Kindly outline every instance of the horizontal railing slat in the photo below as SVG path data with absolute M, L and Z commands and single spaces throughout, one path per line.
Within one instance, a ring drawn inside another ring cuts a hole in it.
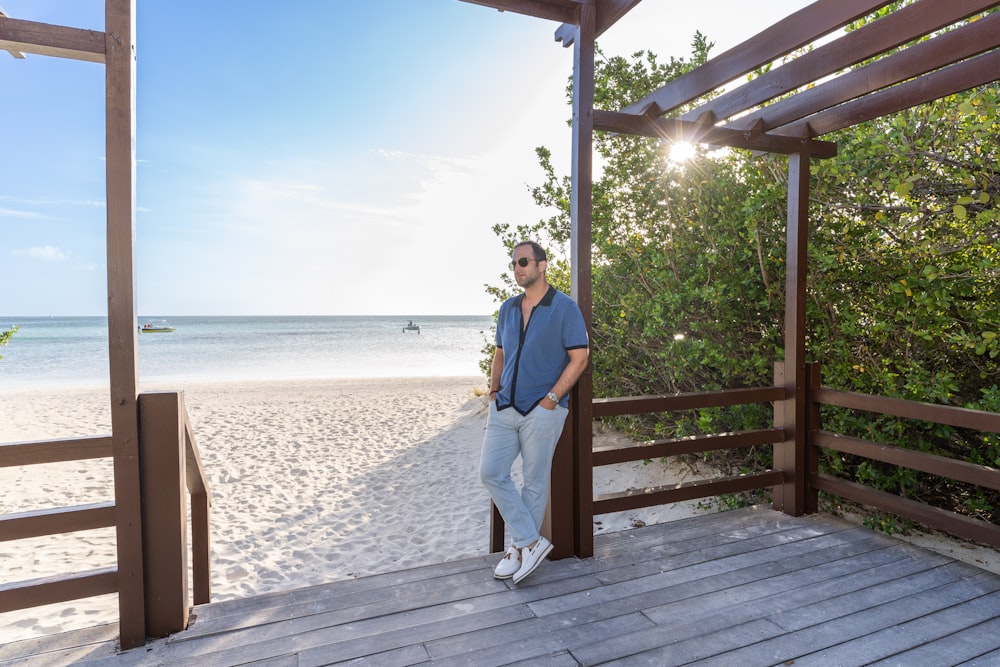
M 1000 548 L 1000 526 L 949 511 L 852 482 L 820 474 L 811 476 L 811 484 L 818 490 L 882 510 L 946 532 L 952 535 Z
M 0 542 L 21 539 L 115 526 L 116 522 L 115 502 L 104 502 L 78 506 L 46 509 L 6 515 L 0 515 Z
M 870 441 L 823 431 L 816 431 L 814 443 L 818 446 L 832 449 L 839 452 L 855 455 L 916 470 L 927 473 L 1000 491 L 1000 471 L 989 467 Z
M 834 390 L 824 387 L 814 389 L 813 397 L 814 401 L 821 404 L 865 411 L 993 433 L 1000 433 L 1000 413 L 990 412 L 916 401 Z
M 668 396 L 648 396 L 605 398 L 597 398 L 593 400 L 593 417 L 605 417 L 696 409 L 708 407 L 719 407 L 779 401 L 785 398 L 785 387 L 772 386 L 770 387 L 746 388 L 713 392 L 686 393 Z
M 117 592 L 118 568 L 111 567 L 86 572 L 61 575 L 4 584 L 0 585 L 0 613 Z
M 736 493 L 773 486 L 783 482 L 783 473 L 779 471 L 768 471 L 738 476 L 697 481 L 668 486 L 653 487 L 645 489 L 594 495 L 594 515 L 673 503 L 731 493 Z
M 739 448 L 753 446 L 772 444 L 784 441 L 785 435 L 783 429 L 767 429 L 735 433 L 706 435 L 619 445 L 595 447 L 593 451 L 593 466 L 608 465 L 632 461 Z
M 99 458 L 113 457 L 112 440 L 110 435 L 27 442 L 20 442 L 0 444 L 0 467 L 8 467 Z

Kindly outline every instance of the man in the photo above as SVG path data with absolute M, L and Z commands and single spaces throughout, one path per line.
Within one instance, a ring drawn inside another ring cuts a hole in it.
M 552 458 L 568 412 L 568 394 L 588 364 L 589 348 L 586 326 L 579 308 L 570 297 L 550 286 L 546 281 L 547 257 L 545 251 L 534 241 L 524 241 L 514 247 L 511 266 L 516 282 L 525 291 L 501 304 L 497 320 L 496 350 L 491 369 L 490 408 L 483 445 L 480 469 L 481 478 L 510 531 L 514 540 L 494 571 L 497 579 L 513 578 L 515 585 L 533 572 L 554 546 L 539 532 L 547 506 Z M 522 459 L 523 485 L 519 493 L 510 475 L 512 464 L 519 454 Z

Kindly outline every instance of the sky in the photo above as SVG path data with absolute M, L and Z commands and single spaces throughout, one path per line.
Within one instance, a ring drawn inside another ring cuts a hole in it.
M 486 315 L 497 308 L 484 286 L 499 285 L 509 258 L 492 229 L 497 223 L 528 224 L 551 215 L 533 203 L 529 187 L 543 183 L 534 148 L 548 146 L 558 173 L 568 175 L 571 150 L 566 82 L 572 73 L 572 49 L 553 41 L 557 23 L 452 0 L 310 0 L 268 1 L 140 0 L 137 15 L 135 294 L 139 317 L 182 315 Z M 0 50 L 0 316 L 106 315 L 104 68 L 98 64 L 31 55 L 19 61 Z M 688 57 L 695 30 L 708 36 L 715 56 L 810 3 L 806 0 L 700 0 L 645 0 L 597 40 L 606 56 L 627 55 L 644 48 L 664 59 Z M 0 0 L 0 7 L 13 18 L 103 31 L 104 0 Z

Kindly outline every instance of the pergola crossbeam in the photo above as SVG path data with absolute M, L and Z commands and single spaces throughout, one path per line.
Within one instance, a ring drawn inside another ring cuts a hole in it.
M 737 130 L 745 130 L 759 123 L 766 132 L 864 95 L 923 75 L 937 68 L 956 63 L 1000 46 L 1000 13 L 995 13 L 962 27 L 921 42 L 893 55 L 852 70 L 833 79 L 769 105 L 759 110 L 732 121 L 725 126 Z
M 10 51 L 16 58 L 26 53 L 100 63 L 105 63 L 105 32 L 13 19 L 0 14 L 0 50 Z
M 508 11 L 538 18 L 553 20 L 563 23 L 575 23 L 577 10 L 580 3 L 575 0 L 542 1 L 536 0 L 462 0 L 465 2 L 493 8 L 501 12 Z
M 722 86 L 803 46 L 888 4 L 888 0 L 819 0 L 771 26 L 752 38 L 714 58 L 692 71 L 675 79 L 623 109 L 624 113 L 662 115 L 703 96 Z
M 678 117 L 692 121 L 709 110 L 718 118 L 726 119 L 772 99 L 859 63 L 865 60 L 967 18 L 996 4 L 996 0 L 960 0 L 944 3 L 933 0 L 921 0 L 800 56 L 755 78 L 751 84 L 744 85 L 723 94 Z
M 1000 66 L 1000 49 L 973 58 L 935 71 L 916 79 L 873 93 L 811 116 L 803 120 L 776 129 L 775 134 L 788 137 L 800 137 L 805 131 L 808 124 L 808 136 L 819 136 L 954 94 L 996 81 Z
M 665 139 L 671 141 L 684 141 L 783 154 L 806 153 L 819 158 L 828 158 L 836 155 L 837 148 L 835 143 L 798 137 L 782 136 L 758 132 L 752 128 L 748 130 L 734 130 L 722 127 L 707 126 L 702 123 L 677 119 L 655 117 L 617 112 L 594 110 L 594 128 L 602 130 Z

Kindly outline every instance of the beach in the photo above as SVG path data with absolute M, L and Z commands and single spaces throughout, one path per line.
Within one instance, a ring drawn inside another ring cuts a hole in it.
M 489 498 L 478 479 L 478 463 L 487 409 L 482 376 L 199 383 L 141 389 L 182 389 L 211 491 L 211 569 L 213 601 L 262 594 L 488 553 Z M 0 443 L 110 434 L 110 410 L 107 388 L 25 388 L 0 392 Z M 114 500 L 110 459 L 0 469 L 1 514 Z M 114 565 L 114 528 L 0 543 L 0 584 Z M 0 614 L 0 643 L 117 621 L 117 595 L 104 596 Z M 687 481 L 712 475 L 686 463 L 653 461 L 595 468 L 595 494 Z M 595 517 L 595 533 L 610 532 L 710 511 L 693 502 Z M 597 426 L 595 443 L 625 436 Z

